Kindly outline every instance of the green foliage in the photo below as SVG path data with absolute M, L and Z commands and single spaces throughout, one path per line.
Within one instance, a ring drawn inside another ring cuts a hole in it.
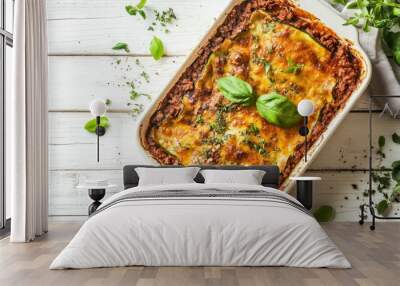
M 400 161 L 398 160 L 399 161 L 394 161 L 392 164 L 392 179 L 397 182 L 400 182 Z
M 96 118 L 95 118 L 86 122 L 85 126 L 84 124 L 84 129 L 89 132 L 91 133 L 95 133 L 96 131 Z M 100 118 L 100 126 L 105 127 L 103 128 L 107 128 L 110 126 L 109 123 L 109 118 L 105 116 L 104 116 Z
M 319 208 L 314 212 L 314 216 L 317 220 L 319 222 L 327 222 L 332 221 L 335 215 L 335 211 L 334 208 L 330 206 L 324 205 Z
M 283 96 L 276 92 L 271 92 L 269 93 L 258 97 L 256 104 L 257 110 L 260 115 L 270 123 L 281 127 L 288 128 L 292 127 L 298 124 L 302 117 L 298 114 L 296 105 L 287 98 L 288 97 Z
M 393 55 L 393 57 L 396 63 L 399 64 L 400 64 L 400 32 L 392 32 L 387 29 L 385 29 L 383 33 L 383 38 L 387 45 L 390 49 Z
M 146 14 L 144 10 L 142 9 L 145 7 L 147 0 L 140 0 L 140 2 L 136 5 L 129 5 L 125 6 L 125 9 L 128 14 L 132 16 L 136 16 L 138 14 L 144 19 L 146 19 Z
M 389 206 L 389 202 L 385 199 L 382 200 L 376 205 L 376 209 L 378 213 L 378 214 L 383 215 L 384 215 L 387 210 L 388 210 Z
M 155 60 L 160 60 L 164 55 L 164 47 L 163 43 L 158 37 L 154 36 L 150 44 L 150 48 L 149 49 L 152 56 Z
M 128 47 L 128 44 L 127 44 L 123 42 L 119 42 L 113 46 L 112 49 L 115 50 L 125 50 L 125 52 L 129 53 L 130 51 Z
M 228 77 L 223 77 L 218 80 L 217 83 L 218 88 L 223 95 L 229 100 L 234 103 L 235 103 L 247 106 L 252 104 L 255 100 L 255 96 L 252 89 L 251 85 L 244 81 L 234 76 L 226 76 Z
M 400 24 L 400 3 L 396 0 L 331 0 L 335 3 L 345 5 L 349 9 L 354 9 L 355 11 L 354 15 L 347 20 L 344 25 L 352 25 L 357 26 L 362 24 L 362 27 L 365 32 L 369 32 L 372 27 L 383 30 L 383 36 L 385 41 L 390 49 L 397 64 L 400 64 L 400 32 L 391 32 L 392 28 Z

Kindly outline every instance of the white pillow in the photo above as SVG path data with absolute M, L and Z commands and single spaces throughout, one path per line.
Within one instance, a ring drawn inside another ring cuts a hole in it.
M 196 167 L 174 168 L 153 168 L 139 167 L 134 169 L 138 175 L 139 179 L 138 186 L 160 185 L 171 184 L 176 184 L 195 183 L 194 179 L 199 172 L 200 168 Z
M 227 183 L 240 184 L 257 185 L 261 185 L 264 176 L 266 172 L 261 170 L 223 170 L 208 169 L 200 171 L 200 172 L 204 178 L 206 184 L 215 183 Z

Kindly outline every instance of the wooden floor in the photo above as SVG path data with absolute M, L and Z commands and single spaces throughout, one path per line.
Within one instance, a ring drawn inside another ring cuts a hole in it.
M 245 286 L 278 285 L 382 285 L 387 286 L 400 284 L 400 224 L 380 222 L 375 232 L 371 232 L 367 225 L 361 226 L 355 223 L 334 223 L 323 226 L 353 265 L 351 270 L 330 269 L 308 269 L 277 267 L 134 267 L 102 269 L 50 271 L 48 267 L 52 260 L 62 249 L 72 237 L 79 227 L 80 223 L 52 223 L 48 235 L 30 244 L 9 244 L 8 238 L 0 241 L 0 286 L 7 286 L 27 285 L 31 286 L 42 285 L 68 286 L 83 285 L 131 285 L 142 286 L 165 285 L 169 286 L 190 285 L 224 285 L 228 286 L 241 285 Z

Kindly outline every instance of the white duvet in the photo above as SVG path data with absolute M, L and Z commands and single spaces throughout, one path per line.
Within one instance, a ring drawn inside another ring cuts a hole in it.
M 110 206 L 92 217 L 86 222 L 68 245 L 51 264 L 50 269 L 106 267 L 126 266 L 131 265 L 160 266 L 279 266 L 349 268 L 350 264 L 313 217 L 288 204 L 254 198 L 189 198 L 156 198 L 120 202 Z M 116 194 L 105 201 L 103 206 L 133 192 L 176 190 L 195 190 L 202 191 L 206 189 L 227 190 L 260 190 L 294 200 L 290 195 L 274 189 L 260 186 L 220 184 L 185 184 L 179 185 L 136 187 Z

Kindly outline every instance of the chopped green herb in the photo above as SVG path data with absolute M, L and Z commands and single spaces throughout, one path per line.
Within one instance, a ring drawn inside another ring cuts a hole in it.
M 115 50 L 125 50 L 125 52 L 129 53 L 130 51 L 128 47 L 128 44 L 121 42 L 119 42 L 113 46 L 112 49 Z
M 260 131 L 260 129 L 253 123 L 251 123 L 247 129 L 246 132 L 246 134 L 251 135 L 258 135 Z
M 266 149 L 266 141 L 263 139 L 259 140 L 259 142 L 258 143 L 253 141 L 246 137 L 245 137 L 243 141 L 243 143 L 247 145 L 251 148 L 257 151 L 260 155 L 265 156 L 269 155 Z
M 148 74 L 144 71 L 142 71 L 140 75 L 148 84 L 150 82 L 150 78 Z
M 112 101 L 110 99 L 107 99 L 106 98 L 105 103 L 107 106 L 111 105 Z
M 204 120 L 202 116 L 203 115 L 198 115 L 195 120 L 195 123 L 198 124 L 204 124 Z
M 275 23 L 271 22 L 267 23 L 262 24 L 262 31 L 263 33 L 267 33 L 274 30 L 275 26 L 276 26 Z
M 295 63 L 292 59 L 289 59 L 288 61 L 288 65 L 289 65 L 286 70 L 287 73 L 291 73 L 295 74 L 299 73 L 304 66 L 304 64 Z
M 253 63 L 257 64 L 258 65 L 263 65 L 264 67 L 265 73 L 268 74 L 270 72 L 271 68 L 272 67 L 270 61 L 269 63 L 266 59 L 256 56 L 253 59 Z
M 163 26 L 167 25 L 165 24 L 170 24 L 175 20 L 177 19 L 176 15 L 173 9 L 171 8 L 167 8 L 169 9 L 160 12 L 156 10 L 154 10 L 155 15 L 156 17 L 156 21 L 157 21 Z
M 138 14 L 144 19 L 146 19 L 146 14 L 144 10 L 142 9 L 145 7 L 147 0 L 140 0 L 140 1 L 137 5 L 133 6 L 134 5 L 129 5 L 125 6 L 125 9 L 128 14 L 132 16 L 136 16 Z
M 133 107 L 131 107 L 129 114 L 134 118 L 135 118 L 142 113 L 144 109 L 144 105 L 142 104 L 135 103 L 134 102 Z M 129 104 L 127 105 L 130 106 L 131 106 L 133 105 Z

